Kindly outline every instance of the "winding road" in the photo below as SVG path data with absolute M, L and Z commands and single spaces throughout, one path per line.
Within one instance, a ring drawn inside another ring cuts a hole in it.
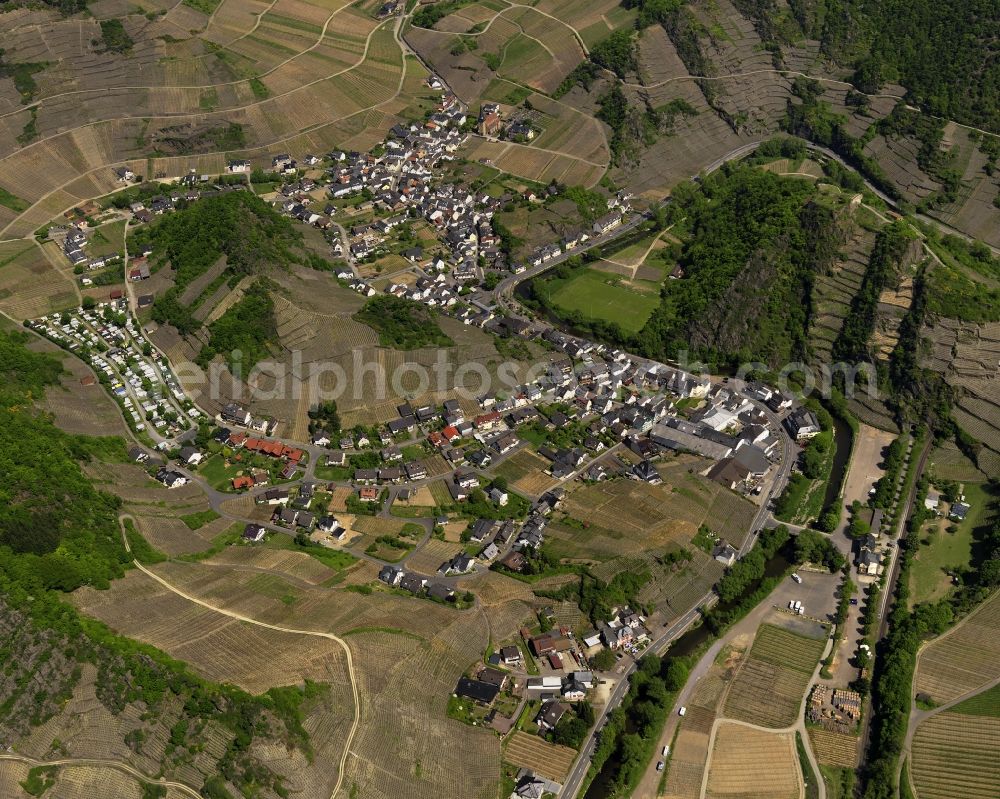
M 154 580 L 169 591 L 197 605 L 235 620 L 263 628 L 286 633 L 318 637 L 333 641 L 341 647 L 345 654 L 348 674 L 352 692 L 354 709 L 353 718 L 339 763 L 337 781 L 331 793 L 331 799 L 337 795 L 343 784 L 346 762 L 354 738 L 360 723 L 360 702 L 352 654 L 350 648 L 342 638 L 332 633 L 288 627 L 264 622 L 228 609 L 219 607 L 190 594 L 175 586 L 143 565 L 134 557 L 132 563 L 136 568 Z M 134 520 L 126 513 L 119 517 L 123 542 L 126 550 L 131 555 L 131 549 L 125 532 L 124 521 L 127 518 Z
M 0 753 L 0 761 L 22 762 L 33 768 L 64 767 L 84 767 L 111 768 L 127 774 L 146 784 L 155 785 L 175 789 L 194 799 L 203 799 L 202 794 L 184 783 L 158 778 L 149 777 L 131 766 L 120 761 L 92 758 L 64 758 L 52 760 L 41 760 L 14 753 Z

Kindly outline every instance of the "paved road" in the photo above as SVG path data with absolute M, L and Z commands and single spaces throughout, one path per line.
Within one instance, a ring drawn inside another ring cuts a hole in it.
M 598 715 L 592 732 L 588 737 L 563 785 L 560 797 L 572 797 L 576 795 L 589 768 L 591 759 L 596 743 L 596 734 L 602 727 L 607 717 L 621 702 L 628 690 L 629 677 L 637 669 L 637 664 L 633 659 L 616 685 L 603 709 Z M 700 615 L 699 608 L 714 601 L 715 595 L 711 591 L 703 597 L 694 608 L 690 610 L 676 621 L 648 647 L 649 651 L 659 654 L 674 640 L 684 633 Z
M 679 693 L 656 746 L 654 758 L 632 795 L 633 799 L 656 799 L 661 775 L 655 771 L 655 764 L 664 745 L 672 743 L 680 721 L 677 711 L 680 707 L 688 705 L 698 686 L 699 681 L 707 675 L 720 652 L 740 636 L 752 636 L 766 616 L 776 608 L 784 606 L 786 596 L 790 597 L 798 589 L 789 579 L 780 584 L 767 600 L 763 601 L 713 643 L 691 670 L 686 684 Z M 817 775 L 819 774 L 807 739 L 805 739 L 806 748 Z M 828 611 L 832 613 L 835 600 L 831 595 Z

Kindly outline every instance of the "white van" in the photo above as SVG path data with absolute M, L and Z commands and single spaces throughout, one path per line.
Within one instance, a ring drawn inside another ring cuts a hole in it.
M 801 584 L 802 580 L 801 576 L 797 573 L 792 573 L 791 577 L 796 583 Z
M 669 754 L 670 749 L 670 745 L 664 745 L 662 749 L 662 757 L 666 758 Z
M 686 715 L 686 706 L 681 706 L 678 712 L 678 715 L 682 717 Z

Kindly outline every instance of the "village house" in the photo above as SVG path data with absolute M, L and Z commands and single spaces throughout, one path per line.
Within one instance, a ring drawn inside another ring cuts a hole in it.
M 243 531 L 242 536 L 243 539 L 254 543 L 258 543 L 264 539 L 266 530 L 263 526 L 255 524 L 246 524 Z

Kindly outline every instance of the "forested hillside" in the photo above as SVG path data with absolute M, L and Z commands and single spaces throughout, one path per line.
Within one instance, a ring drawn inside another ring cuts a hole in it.
M 808 181 L 785 178 L 747 166 L 724 169 L 703 181 L 701 190 L 674 198 L 685 209 L 688 234 L 679 261 L 684 278 L 665 282 L 660 304 L 637 337 L 637 343 L 646 355 L 675 357 L 680 350 L 689 350 L 692 356 L 718 363 L 762 362 L 774 368 L 791 360 L 804 360 L 808 350 L 807 334 L 813 277 L 829 268 L 844 237 L 833 208 L 816 201 L 816 187 Z
M 1000 63 L 994 54 L 1000 35 L 1000 3 L 995 0 L 817 0 L 790 0 L 789 7 L 804 33 L 819 40 L 825 53 L 843 65 L 855 67 L 854 83 L 861 92 L 875 93 L 887 82 L 899 83 L 907 89 L 909 101 L 930 113 L 1000 132 Z M 772 18 L 777 16 L 776 4 L 763 0 L 736 4 L 766 10 Z
M 152 249 L 155 264 L 172 269 L 173 285 L 154 304 L 153 317 L 157 322 L 173 324 L 182 334 L 192 333 L 202 325 L 194 314 L 200 301 L 225 282 L 233 282 L 244 276 L 264 274 L 267 269 L 304 260 L 297 249 L 302 237 L 287 218 L 282 216 L 251 192 L 234 191 L 204 198 L 135 231 L 129 250 L 135 252 L 148 244 Z M 207 285 L 195 283 L 209 274 Z M 218 274 L 210 274 L 214 267 Z
M 119 499 L 94 488 L 79 462 L 124 452 L 124 442 L 72 436 L 60 430 L 33 405 L 58 378 L 62 365 L 53 357 L 28 351 L 25 334 L 0 332 L 0 469 L 4 476 L 0 494 L 0 637 L 3 641 L 4 680 L 0 681 L 0 739 L 8 746 L 61 712 L 86 672 L 96 673 L 95 694 L 108 720 L 126 714 L 128 734 L 114 748 L 146 756 L 144 741 L 170 739 L 158 762 L 161 773 L 171 774 L 190 763 L 212 735 L 225 742 L 214 756 L 199 755 L 203 795 L 215 799 L 231 797 L 227 784 L 260 796 L 286 795 L 282 777 L 255 754 L 253 747 L 294 747 L 310 756 L 309 736 L 302 724 L 304 705 L 326 694 L 322 685 L 273 689 L 260 697 L 203 680 L 157 650 L 120 636 L 80 614 L 61 596 L 83 585 L 106 588 L 111 579 L 123 575 L 133 556 L 125 551 L 118 525 Z M 130 542 L 137 558 L 157 557 L 137 534 Z M 52 748 L 59 753 L 62 744 L 55 740 Z

